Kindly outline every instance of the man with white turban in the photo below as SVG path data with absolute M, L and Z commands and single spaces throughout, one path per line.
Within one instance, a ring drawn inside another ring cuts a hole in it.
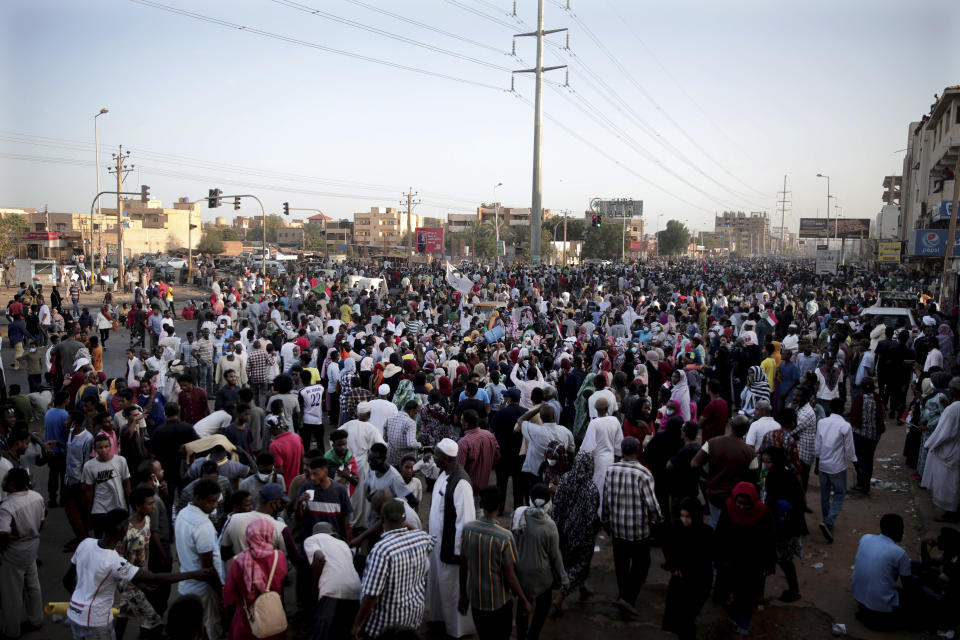
M 444 438 L 434 447 L 434 459 L 441 472 L 434 486 L 428 524 L 430 534 L 437 542 L 431 554 L 427 598 L 430 622 L 443 621 L 446 633 L 455 638 L 473 634 L 475 630 L 469 609 L 465 614 L 458 613 L 460 559 L 460 538 L 463 525 L 476 519 L 474 498 L 469 475 L 457 462 L 458 446 L 452 439 Z
M 385 423 L 392 417 L 398 414 L 398 407 L 390 400 L 391 394 L 391 390 L 389 385 L 384 383 L 379 386 L 377 398 L 369 402 L 370 410 L 370 417 L 369 422 L 375 426 L 383 436 Z
M 376 443 L 385 443 L 381 431 L 370 422 L 371 407 L 369 402 L 360 402 L 356 408 L 357 419 L 346 422 L 339 428 L 347 432 L 347 439 L 348 447 L 354 454 L 359 482 L 351 497 L 353 511 L 351 515 L 351 527 L 362 529 L 366 527 L 370 508 L 369 502 L 366 498 L 365 479 L 370 470 L 368 455 L 371 446 Z

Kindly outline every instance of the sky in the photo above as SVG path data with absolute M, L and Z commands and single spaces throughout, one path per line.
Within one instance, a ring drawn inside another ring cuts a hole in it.
M 94 115 L 105 107 L 110 112 L 98 118 L 101 189 L 113 183 L 105 168 L 120 144 L 131 153 L 125 191 L 149 184 L 151 196 L 169 205 L 181 196 L 199 200 L 211 188 L 259 196 L 268 213 L 279 213 L 283 202 L 343 219 L 372 206 L 399 206 L 405 190 L 416 190 L 420 216 L 466 213 L 495 198 L 505 206 L 530 207 L 532 188 L 534 82 L 531 74 L 516 74 L 511 92 L 511 71 L 535 66 L 535 38 L 512 36 L 536 29 L 537 2 L 518 0 L 516 18 L 510 0 L 6 0 L 0 11 L 0 206 L 85 212 L 96 193 Z M 953 0 L 807 0 L 796 4 L 757 0 L 569 0 L 545 0 L 545 29 L 569 28 L 546 37 L 544 64 L 569 66 L 543 75 L 542 205 L 581 217 L 594 197 L 643 199 L 648 231 L 676 218 L 695 230 L 712 230 L 715 211 L 767 211 L 779 227 L 778 194 L 787 175 L 787 228 L 796 229 L 800 217 L 824 216 L 828 186 L 816 173 L 830 175 L 831 215 L 874 218 L 880 209 L 883 176 L 899 173 L 909 124 L 928 112 L 935 93 L 960 82 L 960 15 Z M 260 214 L 255 205 L 245 201 L 239 213 L 228 207 L 204 211 L 204 219 Z

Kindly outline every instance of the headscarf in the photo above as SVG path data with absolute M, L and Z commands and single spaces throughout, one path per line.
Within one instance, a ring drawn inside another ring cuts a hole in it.
M 761 367 L 757 365 L 750 366 L 749 371 L 753 373 L 753 381 L 749 383 L 749 392 L 751 397 L 749 401 L 750 409 L 755 408 L 756 404 L 762 401 L 770 403 L 770 391 L 768 379 L 765 373 Z
M 822 360 L 819 369 L 824 379 L 827 388 L 831 391 L 836 388 L 839 380 L 838 373 L 838 368 L 835 366 L 828 366 L 824 360 Z
M 452 397 L 453 391 L 450 379 L 446 376 L 441 376 L 438 380 L 438 388 L 441 394 L 448 398 Z
M 684 421 L 690 420 L 691 413 L 690 404 L 690 391 L 686 375 L 681 369 L 680 374 L 680 382 L 674 383 L 671 389 L 671 399 L 677 401 Z
M 600 504 L 599 492 L 593 480 L 594 468 L 593 452 L 580 452 L 576 457 L 570 470 L 562 477 L 553 499 L 553 516 L 558 528 L 562 545 L 569 550 L 577 549 L 586 546 L 592 547 L 600 527 L 598 512 Z
M 767 507 L 761 502 L 756 488 L 752 483 L 746 482 L 740 482 L 734 488 L 731 495 L 726 501 L 726 512 L 735 525 L 747 527 L 751 526 L 760 520 L 767 511 Z M 737 506 L 736 502 L 736 498 L 742 495 L 748 497 L 751 501 L 753 505 L 752 509 L 746 511 Z
M 569 459 L 568 452 L 564 444 L 556 440 L 552 440 L 547 445 L 545 452 L 545 462 L 543 474 L 543 480 L 546 485 L 557 485 L 562 477 L 567 472 L 569 465 Z M 557 461 L 555 465 L 550 465 L 546 462 L 551 456 Z
M 939 325 L 938 345 L 944 360 L 947 369 L 951 368 L 953 364 L 953 333 L 947 323 L 943 323 Z
M 588 398 L 584 395 L 586 391 L 595 392 L 596 390 L 594 383 L 595 373 L 589 373 L 585 377 L 576 396 L 575 403 L 575 418 L 573 432 L 574 437 L 580 439 L 585 432 L 590 419 L 589 415 Z
M 267 580 L 269 575 L 260 565 L 258 561 L 269 557 L 272 564 L 272 557 L 276 551 L 273 542 L 276 531 L 272 519 L 258 518 L 250 523 L 245 530 L 245 538 L 247 549 L 234 558 L 234 562 L 239 564 L 246 589 L 248 594 L 260 594 L 268 590 Z
M 416 399 L 416 393 L 413 384 L 411 380 L 401 380 L 401 381 L 393 397 L 392 402 L 397 406 L 400 411 L 404 411 L 404 408 L 408 400 Z

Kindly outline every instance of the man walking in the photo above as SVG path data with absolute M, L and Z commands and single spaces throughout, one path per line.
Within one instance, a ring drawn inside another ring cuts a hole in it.
M 818 464 L 821 494 L 821 508 L 823 520 L 818 526 L 828 542 L 833 542 L 835 522 L 841 510 L 845 496 L 847 484 L 847 468 L 849 463 L 857 462 L 852 427 L 842 416 L 845 402 L 840 398 L 835 398 L 830 401 L 830 416 L 819 421 L 815 443 L 815 454 L 818 458 Z
M 476 411 L 469 409 L 462 414 L 462 424 L 464 428 L 464 434 L 458 441 L 458 464 L 464 467 L 470 477 L 474 491 L 478 491 L 488 485 L 490 473 L 499 460 L 501 454 L 499 445 L 494 434 L 487 430 L 480 427 L 480 420 Z
M 201 478 L 194 483 L 192 503 L 178 513 L 175 523 L 175 534 L 177 553 L 182 571 L 192 573 L 208 569 L 215 569 L 215 576 L 208 580 L 187 579 L 179 585 L 180 594 L 198 596 L 203 604 L 203 621 L 208 639 L 217 640 L 223 637 L 221 623 L 222 589 L 225 573 L 217 540 L 217 533 L 209 516 L 217 507 L 221 492 L 219 483 L 211 478 Z
M 438 542 L 430 558 L 430 574 L 428 598 L 429 622 L 443 621 L 447 635 L 457 638 L 473 633 L 475 628 L 472 620 L 458 610 L 459 576 L 461 533 L 465 524 L 475 520 L 475 509 L 473 492 L 467 472 L 457 463 L 458 445 L 451 439 L 445 438 L 436 445 L 434 453 L 435 463 L 442 471 L 434 486 L 429 517 L 429 532 Z
M 523 592 L 515 571 L 517 556 L 512 533 L 495 522 L 504 496 L 496 486 L 486 486 L 480 490 L 480 503 L 484 513 L 479 519 L 464 525 L 461 536 L 460 567 L 460 595 L 458 607 L 459 614 L 466 614 L 468 607 L 472 607 L 472 616 L 479 640 L 499 640 L 510 636 L 513 624 L 513 602 L 508 592 L 508 588 L 518 597 L 526 615 L 530 615 L 531 607 Z
M 651 525 L 659 523 L 662 519 L 659 505 L 654 494 L 654 477 L 637 459 L 640 446 L 639 440 L 629 436 L 621 442 L 622 459 L 609 467 L 606 472 L 601 507 L 601 521 L 612 537 L 612 542 L 618 589 L 618 597 L 614 604 L 631 614 L 636 614 L 635 604 L 639 591 L 646 579 L 650 565 L 650 541 Z
M 23 631 L 34 631 L 40 629 L 43 621 L 42 597 L 37 568 L 40 534 L 45 515 L 44 500 L 40 494 L 30 490 L 30 479 L 26 469 L 10 469 L 3 481 L 3 490 L 7 495 L 0 505 L 0 599 L 4 604 L 3 618 L 0 627 L 5 638 L 18 638 Z

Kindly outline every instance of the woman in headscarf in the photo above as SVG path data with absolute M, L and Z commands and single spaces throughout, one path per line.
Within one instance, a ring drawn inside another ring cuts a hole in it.
M 419 416 L 421 435 L 421 443 L 423 447 L 432 447 L 445 438 L 450 438 L 452 434 L 451 423 L 445 399 L 440 390 L 434 389 L 429 392 L 427 404 L 422 407 Z
M 392 401 L 398 408 L 402 412 L 406 404 L 410 400 L 418 400 L 413 384 L 412 380 L 401 380 L 397 389 L 393 396 Z
M 586 599 L 590 594 L 584 584 L 588 576 L 593 556 L 596 537 L 600 529 L 598 510 L 600 506 L 600 495 L 593 481 L 594 463 L 592 453 L 582 451 L 576 457 L 570 470 L 561 479 L 553 499 L 553 517 L 559 528 L 561 554 L 568 581 L 554 601 L 554 615 L 562 615 L 564 599 L 579 586 L 581 599 Z
M 798 477 L 789 467 L 785 449 L 771 446 L 765 449 L 762 454 L 762 460 L 764 476 L 762 494 L 762 500 L 772 514 L 775 522 L 777 563 L 783 572 L 788 585 L 787 589 L 781 593 L 779 600 L 786 602 L 793 602 L 800 599 L 799 586 L 796 568 L 793 561 L 794 556 L 803 561 L 802 537 L 809 534 L 805 519 L 805 501 L 803 488 Z
M 735 486 L 720 515 L 715 534 L 715 544 L 717 567 L 717 576 L 714 598 L 716 602 L 725 603 L 732 595 L 732 604 L 727 607 L 728 612 L 737 624 L 736 634 L 748 635 L 755 603 L 761 591 L 765 576 L 772 573 L 776 565 L 776 551 L 774 521 L 765 504 L 760 500 L 756 487 L 749 482 L 741 482 Z
M 245 533 L 246 549 L 235 557 L 229 568 L 223 588 L 223 602 L 227 605 L 236 605 L 228 636 L 228 640 L 278 640 L 286 637 L 286 631 L 267 638 L 256 638 L 251 630 L 246 609 L 252 605 L 256 598 L 267 591 L 283 593 L 283 582 L 287 572 L 287 562 L 284 554 L 274 547 L 273 542 L 276 536 L 276 529 L 272 519 L 256 519 L 247 526 Z
M 939 349 L 942 355 L 943 367 L 944 371 L 951 371 L 954 363 L 954 338 L 953 333 L 948 323 L 943 323 L 939 325 L 937 338 Z
M 755 407 L 758 402 L 770 402 L 770 388 L 768 380 L 763 370 L 760 366 L 754 365 L 749 368 L 747 378 L 747 384 L 741 393 L 742 411 L 752 417 Z
M 541 467 L 539 475 L 543 478 L 543 483 L 550 489 L 551 495 L 555 492 L 561 478 L 570 469 L 570 457 L 565 445 L 555 440 L 548 443 L 545 452 L 544 462 Z
M 653 431 L 651 424 L 652 416 L 651 410 L 652 406 L 651 398 L 647 396 L 643 396 L 637 398 L 630 406 L 629 411 L 624 420 L 622 430 L 625 437 L 636 437 L 642 444 Z
M 920 399 L 921 410 L 920 415 L 920 445 L 917 466 L 917 474 L 922 478 L 927 456 L 927 450 L 924 444 L 937 426 L 944 408 L 949 404 L 949 400 L 945 393 L 933 381 L 942 382 L 945 378 L 948 385 L 950 373 L 941 376 L 942 372 L 937 372 L 930 377 L 922 380 L 921 385 L 922 395 Z
M 564 587 L 569 581 L 560 552 L 558 528 L 546 510 L 550 501 L 550 490 L 542 483 L 533 485 L 530 491 L 530 506 L 523 509 L 518 527 L 513 527 L 517 545 L 516 574 L 526 597 L 533 607 L 532 617 L 525 615 L 522 608 L 518 608 L 516 618 L 518 639 L 538 640 L 551 605 L 552 587 L 557 582 Z
M 352 383 L 353 379 L 356 374 L 356 361 L 351 357 L 346 357 L 341 360 L 341 368 L 338 391 L 340 398 L 346 398 L 352 389 Z M 347 409 L 347 404 L 345 401 L 340 403 L 341 410 L 338 424 L 342 426 L 346 422 L 352 419 Z
M 687 421 L 691 419 L 690 394 L 687 377 L 682 370 L 675 370 L 671 377 L 672 386 L 671 391 L 671 399 L 677 401 L 683 420 Z
M 654 491 L 661 508 L 661 513 L 670 514 L 670 488 L 671 484 L 668 477 L 667 464 L 683 445 L 682 429 L 684 421 L 680 415 L 673 415 L 666 421 L 665 428 L 653 436 L 643 452 L 643 457 L 654 478 Z
M 453 388 L 450 379 L 446 376 L 440 376 L 437 381 L 437 386 L 441 395 L 449 401 L 453 394 Z
M 659 389 L 664 381 L 660 373 L 659 366 L 659 353 L 655 350 L 648 350 L 645 355 L 646 357 L 646 362 L 645 366 L 647 370 L 648 382 L 648 389 L 655 391 Z M 659 402 L 655 392 L 651 397 L 652 404 L 651 411 L 651 415 L 656 415 L 659 408 Z
M 581 440 L 585 433 L 587 426 L 590 421 L 588 403 L 589 396 L 593 394 L 596 390 L 594 383 L 594 378 L 599 374 L 589 373 L 584 379 L 577 394 L 575 402 L 575 417 L 572 431 L 575 439 Z
M 697 498 L 687 497 L 680 503 L 680 518 L 672 524 L 664 545 L 665 567 L 671 574 L 667 592 L 662 627 L 664 631 L 675 633 L 682 640 L 696 640 L 695 621 L 709 595 L 713 579 L 713 531 L 703 520 L 703 507 Z

